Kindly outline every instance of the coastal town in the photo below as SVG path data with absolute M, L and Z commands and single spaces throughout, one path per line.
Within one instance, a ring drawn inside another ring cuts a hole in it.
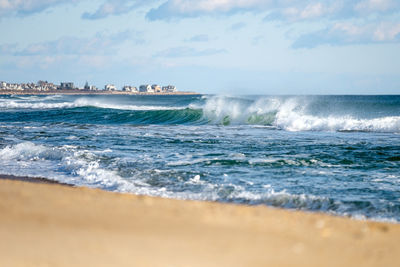
M 114 84 L 106 84 L 104 88 L 100 89 L 93 85 L 89 85 L 87 81 L 82 88 L 75 86 L 73 82 L 60 82 L 60 84 L 55 84 L 51 82 L 41 80 L 36 83 L 11 83 L 0 81 L 0 94 L 14 93 L 19 94 L 54 94 L 58 93 L 63 94 L 196 94 L 191 92 L 178 92 L 176 86 L 172 85 L 167 85 L 163 86 L 156 84 L 151 85 L 149 84 L 141 85 L 138 87 L 130 85 L 126 85 L 119 89 Z

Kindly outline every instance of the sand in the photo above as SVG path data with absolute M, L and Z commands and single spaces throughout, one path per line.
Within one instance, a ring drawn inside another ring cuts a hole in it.
M 0 266 L 399 266 L 400 258 L 400 225 L 356 220 L 319 214 L 281 210 L 261 206 L 253 207 L 205 202 L 185 201 L 121 194 L 92 189 L 49 184 L 30 183 L 12 180 L 0 180 Z

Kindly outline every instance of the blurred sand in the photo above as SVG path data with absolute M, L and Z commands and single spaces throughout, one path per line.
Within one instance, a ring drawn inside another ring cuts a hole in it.
M 173 200 L 113 193 L 84 188 L 76 188 L 59 185 L 29 183 L 20 181 L 0 180 L 0 266 L 400 266 L 400 225 L 353 220 L 325 215 L 288 211 L 263 207 L 252 207 L 203 202 Z

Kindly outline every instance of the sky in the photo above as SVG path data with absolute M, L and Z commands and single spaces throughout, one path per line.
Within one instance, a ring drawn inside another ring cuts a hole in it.
M 180 0 L 0 0 L 0 81 L 15 82 L 33 82 L 44 80 L 56 83 L 71 81 L 82 87 L 86 81 L 100 88 L 109 83 L 117 86 L 149 84 L 176 85 L 179 91 L 219 94 L 400 94 L 400 0 Z

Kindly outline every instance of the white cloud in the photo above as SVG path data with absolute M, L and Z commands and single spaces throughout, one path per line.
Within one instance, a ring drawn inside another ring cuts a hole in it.
M 171 3 L 172 7 L 177 8 L 181 12 L 193 12 L 197 11 L 206 12 L 213 12 L 218 11 L 227 12 L 233 9 L 238 8 L 252 8 L 261 6 L 273 2 L 268 0 L 201 0 L 197 1 L 183 0 L 173 0 L 169 2 Z
M 285 0 L 278 1 L 268 0 L 200 0 L 196 1 L 190 0 L 168 0 L 158 7 L 151 10 L 146 16 L 151 20 L 158 20 L 185 17 L 191 17 L 210 14 L 228 14 L 247 11 L 254 12 L 264 12 L 273 13 L 283 18 L 288 18 L 292 20 L 303 19 L 310 19 L 323 16 L 328 13 L 332 13 L 340 7 L 346 6 L 343 0 L 336 0 L 338 1 L 328 0 L 323 1 L 309 0 L 304 1 L 296 0 L 289 1 Z
M 189 47 L 184 46 L 186 47 L 176 47 L 164 50 L 159 52 L 154 55 L 157 57 L 167 57 L 171 58 L 186 57 L 192 57 L 209 56 L 224 53 L 227 51 L 223 49 L 210 49 L 212 48 L 199 50 Z
M 0 0 L 0 16 L 8 16 L 16 14 L 23 15 L 27 15 L 41 12 L 47 9 L 57 5 L 64 4 L 69 4 L 78 2 L 81 0 Z
M 208 35 L 204 34 L 198 34 L 200 35 L 195 35 L 190 38 L 185 40 L 187 42 L 208 42 L 210 39 Z
M 280 11 L 282 17 L 291 21 L 305 20 L 310 19 L 318 18 L 322 16 L 327 15 L 333 11 L 335 11 L 330 7 L 328 7 L 319 2 L 315 3 L 310 3 L 304 7 L 302 7 L 292 6 L 284 8 Z
M 359 11 L 367 11 L 371 12 L 380 11 L 386 11 L 390 9 L 395 7 L 399 7 L 399 5 L 398 0 L 363 0 L 365 1 L 361 1 L 355 5 L 355 9 Z
M 348 41 L 355 41 L 364 40 L 364 42 L 392 42 L 397 40 L 400 36 L 400 23 L 392 23 L 387 22 L 378 24 L 357 25 L 350 23 L 338 23 L 334 25 L 330 32 L 342 32 Z
M 293 47 L 296 48 L 310 48 L 321 45 L 339 45 L 362 44 L 400 42 L 400 23 L 395 23 L 383 22 L 379 24 L 372 23 L 366 24 L 356 24 L 349 22 L 339 22 L 332 25 L 332 26 L 322 30 L 302 35 L 294 42 Z
M 112 15 L 119 15 L 127 13 L 139 7 L 151 4 L 157 1 L 158 0 L 106 0 L 96 11 L 92 12 L 85 12 L 82 16 L 82 18 L 87 19 L 100 19 L 105 18 Z
M 400 39 L 400 23 L 394 24 L 386 23 L 382 23 L 374 30 L 373 35 L 373 39 L 377 41 L 395 41 L 396 39 Z
M 274 2 L 271 0 L 200 0 L 196 1 L 190 0 L 168 0 L 158 7 L 151 10 L 147 13 L 147 18 L 151 20 L 159 20 L 183 17 L 191 17 L 210 14 L 223 14 L 235 12 L 248 11 L 258 11 L 265 10 Z
M 193 17 L 208 16 L 228 16 L 234 14 L 247 12 L 265 14 L 265 22 L 276 21 L 288 24 L 294 24 L 305 21 L 317 22 L 323 30 L 304 34 L 293 43 L 293 47 L 310 47 L 325 43 L 342 45 L 353 43 L 386 42 L 398 42 L 399 38 L 400 10 L 400 0 L 102 0 L 98 6 L 82 15 L 83 19 L 100 19 L 115 15 L 121 15 L 139 8 L 147 8 L 146 17 L 150 20 L 174 20 Z M 0 16 L 25 15 L 40 12 L 57 5 L 75 3 L 85 0 L 0 0 Z M 32 53 L 39 53 L 54 48 L 56 44 L 42 43 L 32 45 L 18 52 Z M 58 45 L 67 51 L 78 50 L 83 50 L 87 45 L 84 41 L 79 49 L 78 45 L 82 41 L 71 38 L 68 44 Z M 231 26 L 233 31 L 245 26 L 244 22 Z M 207 41 L 206 36 L 198 36 L 190 41 Z M 102 40 L 96 43 L 101 47 Z M 150 5 L 155 7 L 149 10 Z M 72 44 L 77 44 L 75 49 Z M 87 49 L 88 54 L 91 49 Z
M 119 15 L 127 13 L 135 9 L 145 6 L 156 5 L 156 7 L 148 11 L 146 17 L 151 20 L 166 20 L 209 15 L 228 15 L 240 12 L 267 13 L 267 20 L 279 20 L 287 22 L 296 22 L 302 20 L 310 20 L 321 18 L 332 20 L 355 18 L 361 18 L 367 14 L 375 14 L 400 13 L 400 0 L 102 0 L 104 1 L 97 9 L 86 12 L 81 17 L 85 19 L 101 19 L 113 15 Z M 0 15 L 6 15 L 21 14 L 25 15 L 40 12 L 57 5 L 74 3 L 85 0 L 0 0 Z
M 320 3 L 316 3 L 314 4 L 310 4 L 305 7 L 300 14 L 300 17 L 306 19 L 310 18 L 319 17 L 324 14 L 324 6 Z
M 396 0 L 302 0 L 207 0 L 166 0 L 157 7 L 150 10 L 147 14 L 147 18 L 151 20 L 166 20 L 209 15 L 227 15 L 242 12 L 267 13 L 267 20 L 279 20 L 292 22 L 322 18 L 332 20 L 359 18 L 367 14 L 395 13 L 400 11 L 400 1 Z
M 141 33 L 130 31 L 118 32 L 120 33 L 110 34 L 98 33 L 91 37 L 87 38 L 80 38 L 68 36 L 52 41 L 36 43 L 31 44 L 19 50 L 15 45 L 7 44 L 0 46 L 0 50 L 3 54 L 7 54 L 17 56 L 58 55 L 100 55 L 112 53 L 116 47 L 127 41 L 131 41 L 138 45 L 145 41 L 141 38 Z

